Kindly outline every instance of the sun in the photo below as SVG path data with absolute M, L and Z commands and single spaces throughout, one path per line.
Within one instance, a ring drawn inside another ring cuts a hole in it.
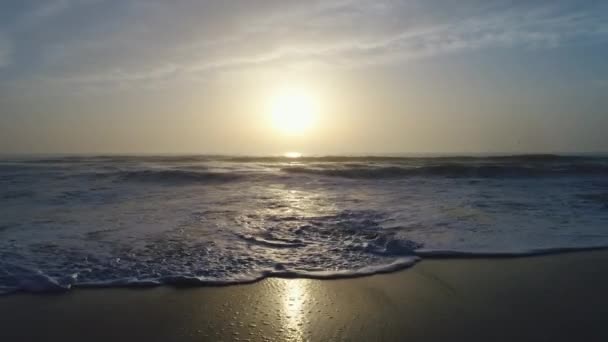
M 283 89 L 274 96 L 271 102 L 270 110 L 272 125 L 276 129 L 284 134 L 291 135 L 300 135 L 310 130 L 316 121 L 318 108 L 316 99 L 308 92 L 302 89 L 292 88 L 287 89 Z

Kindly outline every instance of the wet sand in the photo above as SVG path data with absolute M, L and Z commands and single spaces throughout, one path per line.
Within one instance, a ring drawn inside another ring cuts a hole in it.
M 253 284 L 223 287 L 183 288 L 162 287 L 149 289 L 78 289 L 66 294 L 52 295 L 19 294 L 0 297 L 0 341 L 244 341 L 415 341 L 608 341 L 608 251 L 597 251 L 533 257 L 494 259 L 426 259 L 412 268 L 399 272 L 352 279 L 330 280 L 290 279 L 269 279 Z

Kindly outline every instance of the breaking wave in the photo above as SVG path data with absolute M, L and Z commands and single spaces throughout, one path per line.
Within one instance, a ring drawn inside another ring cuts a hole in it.
M 0 287 L 0 293 L 17 291 L 34 292 L 59 292 L 78 287 L 147 286 L 167 284 L 176 285 L 221 285 L 253 282 L 268 277 L 304 277 L 321 279 L 351 277 L 394 271 L 411 266 L 420 259 L 414 252 L 423 245 L 397 236 L 394 231 L 385 229 L 381 224 L 389 219 L 385 214 L 371 210 L 353 211 L 347 210 L 328 215 L 301 217 L 271 212 L 261 215 L 256 212 L 229 218 L 235 226 L 231 236 L 215 236 L 220 241 L 204 240 L 191 234 L 198 232 L 197 225 L 185 226 L 159 237 L 147 239 L 142 236 L 138 247 L 115 240 L 111 244 L 94 247 L 62 246 L 54 244 L 36 245 L 30 249 L 29 262 L 25 262 L 11 253 L 5 255 L 0 251 Z M 111 232 L 104 231 L 89 233 L 90 238 L 98 239 Z M 112 256 L 104 256 L 109 246 Z M 219 244 L 223 239 L 228 245 Z
M 416 176 L 422 177 L 429 176 L 454 177 L 488 178 L 499 177 L 523 177 L 589 175 L 608 176 L 608 165 L 602 164 L 575 163 L 566 165 L 526 165 L 522 166 L 508 165 L 478 165 L 456 164 L 446 164 L 423 166 L 409 166 L 405 167 L 397 166 L 358 166 L 331 168 L 296 166 L 283 168 L 283 172 L 295 174 L 307 174 L 336 177 L 369 179 L 400 178 Z
M 120 181 L 139 182 L 171 183 L 173 184 L 186 183 L 218 183 L 234 181 L 242 178 L 242 176 L 236 173 L 224 172 L 194 171 L 178 170 L 140 170 L 136 171 L 123 171 L 103 175 L 113 177 Z

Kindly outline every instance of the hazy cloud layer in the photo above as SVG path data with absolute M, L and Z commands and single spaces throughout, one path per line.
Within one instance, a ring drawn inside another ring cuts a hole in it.
M 2 35 L 0 35 L 0 68 L 5 67 L 10 63 L 11 59 L 11 47 L 9 41 Z
M 435 0 L 121 0 L 0 0 L 0 152 L 104 152 L 279 153 L 292 150 L 323 154 L 361 152 L 503 152 L 608 151 L 608 124 L 606 88 L 608 77 L 608 1 L 544 1 L 482 0 L 455 1 Z M 268 106 L 277 90 L 292 83 L 319 95 L 320 121 L 308 137 L 288 138 L 274 132 L 268 118 Z
M 313 61 L 334 67 L 353 67 L 382 63 L 402 63 L 410 60 L 457 52 L 499 47 L 537 49 L 552 48 L 569 44 L 604 44 L 608 37 L 607 4 L 600 2 L 586 2 L 584 7 L 572 2 L 497 2 L 381 1 L 345 0 L 323 1 L 161 1 L 139 0 L 119 1 L 85 0 L 14 1 L 2 6 L 17 18 L 7 27 L 3 27 L 7 39 L 0 39 L 0 65 L 7 65 L 11 59 L 10 45 L 15 44 L 14 74 L 24 78 L 31 77 L 57 81 L 98 84 L 202 77 L 209 71 L 269 64 L 285 66 Z

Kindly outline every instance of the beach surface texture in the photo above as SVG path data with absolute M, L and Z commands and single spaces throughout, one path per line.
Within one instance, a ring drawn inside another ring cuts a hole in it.
M 159 287 L 148 289 L 76 289 L 64 295 L 18 294 L 0 297 L 0 341 L 334 341 L 608 341 L 606 321 L 608 314 L 608 252 L 596 251 L 519 258 L 427 259 L 404 271 L 351 279 L 328 280 L 268 278 L 253 284 L 213 287 Z

